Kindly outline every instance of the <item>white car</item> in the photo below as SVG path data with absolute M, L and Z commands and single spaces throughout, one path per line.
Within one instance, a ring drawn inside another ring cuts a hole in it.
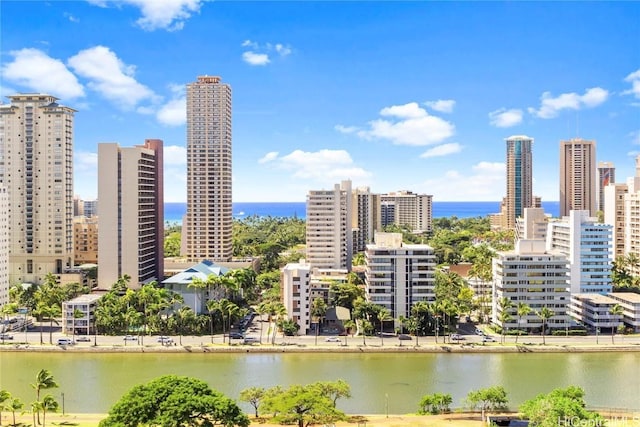
M 496 341 L 493 337 L 485 335 L 484 337 L 483 335 L 482 341 L 485 342 L 496 342 Z
M 327 337 L 325 340 L 325 342 L 341 342 L 340 338 L 336 336 L 330 336 L 332 337 Z
M 71 339 L 69 338 L 59 338 L 57 341 L 57 345 L 72 345 L 76 343 Z
M 89 342 L 91 341 L 90 337 L 86 336 L 78 336 L 76 339 L 77 342 Z
M 136 341 L 139 339 L 135 336 L 131 335 L 127 335 L 122 338 L 126 341 Z
M 458 334 L 451 334 L 450 339 L 456 341 L 465 340 L 466 338 Z

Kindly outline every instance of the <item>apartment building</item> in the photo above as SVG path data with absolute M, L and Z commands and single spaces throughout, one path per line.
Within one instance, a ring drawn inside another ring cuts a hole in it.
M 74 245 L 75 261 L 77 265 L 88 264 L 98 264 L 98 221 L 97 217 L 76 216 L 74 219 Z
M 232 244 L 232 97 L 230 85 L 223 83 L 219 76 L 199 76 L 196 81 L 187 85 L 187 211 L 182 225 L 183 241 L 182 253 L 191 261 L 211 260 L 215 262 L 226 262 L 231 260 L 233 251 Z
M 10 286 L 9 277 L 9 220 L 8 215 L 0 215 L 0 307 L 1 307 L 9 303 L 9 288 Z M 9 208 L 9 197 L 5 187 L 0 183 L 0 212 L 8 212 Z
M 98 143 L 98 197 L 101 202 L 101 213 L 98 218 L 98 288 L 109 289 L 123 275 L 131 276 L 130 286 L 136 288 L 146 283 L 162 280 L 164 267 L 163 180 L 163 141 L 155 139 L 147 139 L 143 145 L 131 147 L 121 147 L 116 143 Z
M 516 219 L 516 240 L 528 240 L 537 239 L 546 240 L 547 227 L 550 217 L 546 215 L 543 208 L 525 208 L 524 211 L 523 216 Z
M 433 195 L 419 194 L 408 191 L 402 191 L 392 192 L 380 195 L 381 211 L 381 227 L 392 224 L 392 223 L 400 226 L 407 226 L 414 232 L 422 233 L 432 231 L 433 212 L 432 203 Z
M 622 307 L 623 311 L 622 320 L 626 328 L 630 328 L 634 333 L 640 333 L 640 294 L 625 292 L 614 292 L 607 295 L 609 297 Z
M 550 252 L 545 249 L 545 242 L 541 240 L 518 240 L 513 251 L 498 252 L 492 263 L 493 275 L 494 279 L 492 293 L 492 322 L 504 329 L 518 329 L 532 331 L 540 331 L 543 325 L 542 319 L 536 314 L 546 307 L 554 314 L 547 322 L 547 327 L 551 329 L 568 328 L 570 321 L 567 311 L 570 297 L 568 278 L 568 260 L 564 254 Z M 501 321 L 502 307 L 500 302 L 503 298 L 507 298 L 511 303 L 512 307 L 508 310 L 510 320 L 506 322 Z M 519 303 L 524 303 L 532 309 L 529 314 L 519 319 L 517 313 L 517 307 Z
M 606 187 L 611 184 L 615 184 L 616 181 L 615 176 L 615 165 L 611 162 L 598 162 L 597 167 L 597 187 L 596 207 L 598 211 L 604 212 L 605 201 L 604 196 L 604 192 Z
M 569 216 L 550 222 L 547 234 L 547 250 L 560 253 L 566 256 L 569 261 L 570 270 L 569 279 L 571 294 L 586 293 L 596 293 L 605 294 L 611 292 L 612 288 L 611 270 L 612 264 L 612 246 L 611 241 L 613 232 L 611 224 L 598 223 L 597 219 L 589 216 L 589 211 L 570 211 Z
M 58 98 L 47 94 L 26 93 L 9 96 L 10 104 L 0 105 L 0 184 L 4 185 L 9 196 L 7 213 L 9 222 L 9 278 L 11 283 L 40 283 L 48 273 L 58 274 L 74 265 L 73 244 L 73 172 L 74 115 L 77 110 L 57 104 Z
M 81 295 L 71 300 L 62 303 L 62 331 L 64 334 L 89 335 L 97 333 L 95 323 L 95 311 L 99 301 L 104 294 L 100 293 L 94 293 Z
M 353 234 L 353 252 L 363 252 L 367 244 L 372 242 L 376 231 L 380 231 L 382 227 L 381 222 L 381 206 L 380 195 L 371 193 L 369 187 L 358 187 L 352 191 L 352 217 L 351 222 Z
M 351 181 L 347 180 L 335 185 L 332 190 L 319 190 L 309 191 L 306 203 L 306 258 L 313 268 L 340 269 L 350 270 L 353 251 L 352 210 L 352 196 Z
M 625 183 L 610 184 L 604 188 L 604 223 L 611 225 L 613 234 L 612 239 L 612 252 L 614 259 L 625 254 L 625 197 L 628 192 L 628 185 Z
M 387 308 L 395 320 L 400 316 L 410 317 L 412 305 L 418 301 L 435 302 L 435 272 L 436 260 L 433 248 L 427 245 L 403 244 L 401 233 L 376 233 L 374 243 L 367 245 L 365 253 L 365 278 L 367 299 L 373 303 Z
M 608 332 L 615 331 L 622 323 L 623 319 L 623 315 L 615 315 L 611 313 L 611 308 L 619 302 L 609 296 L 605 295 L 590 293 L 571 294 L 571 301 L 569 307 L 569 314 L 576 321 L 581 323 L 591 330 L 601 332 Z
M 595 141 L 574 138 L 560 142 L 560 191 L 559 195 L 560 207 L 560 217 L 567 216 L 571 210 L 587 210 L 590 216 L 596 216 L 596 193 L 597 189 L 596 166 L 596 145 Z
M 504 224 L 507 229 L 515 229 L 516 219 L 522 216 L 525 208 L 533 207 L 533 183 L 532 174 L 533 162 L 532 151 L 533 139 L 524 135 L 515 135 L 506 139 L 506 196 L 504 202 Z

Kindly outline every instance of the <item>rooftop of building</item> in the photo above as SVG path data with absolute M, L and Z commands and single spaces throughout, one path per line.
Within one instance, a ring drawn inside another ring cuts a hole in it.
M 96 292 L 88 294 L 84 294 L 72 299 L 72 300 L 68 301 L 68 303 L 79 304 L 83 304 L 96 302 L 98 300 L 106 293 L 104 292 Z
M 578 299 L 582 301 L 586 301 L 591 302 L 597 304 L 612 304 L 612 305 L 618 302 L 609 296 L 596 293 L 576 293 L 571 295 L 572 298 Z
M 640 303 L 640 294 L 629 292 L 615 292 L 608 294 L 609 295 L 628 302 L 635 303 Z

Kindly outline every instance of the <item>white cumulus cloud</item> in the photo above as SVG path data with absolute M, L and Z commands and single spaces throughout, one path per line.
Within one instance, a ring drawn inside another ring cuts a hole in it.
M 624 80 L 627 82 L 631 83 L 631 88 L 623 92 L 623 94 L 632 94 L 636 98 L 640 99 L 640 68 L 634 72 L 629 74 Z
M 508 109 L 502 108 L 489 113 L 490 123 L 493 126 L 502 128 L 511 127 L 517 125 L 521 123 L 523 118 L 523 111 L 519 109 Z
M 115 104 L 126 110 L 132 109 L 139 103 L 146 100 L 151 101 L 157 99 L 152 90 L 134 79 L 135 66 L 125 64 L 106 46 L 96 46 L 79 52 L 68 60 L 69 66 L 79 75 L 89 80 L 88 87 L 94 90 Z
M 89 3 L 102 7 L 108 7 L 111 3 L 117 7 L 124 5 L 132 6 L 139 9 L 142 16 L 135 22 L 138 26 L 147 31 L 152 31 L 158 29 L 164 29 L 170 31 L 174 31 L 182 29 L 185 23 L 193 14 L 197 14 L 200 10 L 205 0 L 114 0 L 110 1 L 106 0 L 89 0 Z
M 168 145 L 163 147 L 163 157 L 164 165 L 169 167 L 174 166 L 186 166 L 186 161 L 187 153 L 185 147 L 176 145 Z
M 366 140 L 379 139 L 388 140 L 395 144 L 400 145 L 423 146 L 441 143 L 454 134 L 455 128 L 451 123 L 439 117 L 430 115 L 414 101 L 408 104 L 385 107 L 379 112 L 383 119 L 377 119 L 369 122 L 369 129 L 357 131 L 357 135 Z
M 251 65 L 256 66 L 262 66 L 267 65 L 270 61 L 268 54 L 262 53 L 256 53 L 252 51 L 247 51 L 242 54 L 243 61 Z
M 537 110 L 531 106 L 528 110 L 530 113 L 535 115 L 540 118 L 547 119 L 557 117 L 560 111 L 567 109 L 574 110 L 578 110 L 584 107 L 591 108 L 599 105 L 607 100 L 609 93 L 608 91 L 599 87 L 588 88 L 583 95 L 574 92 L 562 94 L 554 98 L 550 92 L 544 92 L 541 97 L 541 105 Z
M 10 52 L 13 60 L 3 65 L 1 71 L 3 79 L 17 85 L 23 86 L 33 91 L 47 93 L 60 98 L 69 99 L 81 97 L 85 95 L 84 89 L 76 77 L 65 65 L 61 60 L 52 58 L 42 51 L 32 48 L 27 48 Z
M 435 101 L 428 101 L 424 103 L 424 104 L 432 109 L 432 110 L 445 113 L 449 113 L 453 112 L 456 102 L 455 100 L 437 100 Z
M 466 173 L 453 169 L 448 171 L 441 176 L 423 182 L 419 190 L 433 195 L 434 200 L 445 201 L 495 201 L 499 200 L 504 196 L 505 186 L 505 164 L 503 163 L 482 161 L 472 166 L 470 173 Z
M 355 165 L 353 160 L 348 152 L 344 150 L 337 150 L 324 149 L 314 152 L 307 152 L 300 150 L 295 150 L 287 155 L 281 156 L 276 152 L 267 153 L 260 161 L 260 163 L 268 163 L 277 168 L 283 169 L 291 172 L 293 178 L 310 180 L 328 185 L 344 179 L 366 179 L 370 177 L 371 173 Z
M 259 158 L 258 163 L 262 164 L 270 162 L 276 159 L 277 158 L 279 153 L 277 152 L 269 152 L 260 159 Z
M 334 126 L 334 129 L 340 133 L 349 134 L 353 133 L 359 130 L 359 128 L 355 126 L 346 126 L 338 124 L 339 125 Z
M 419 156 L 422 158 L 427 158 L 447 156 L 448 155 L 457 153 L 462 151 L 462 146 L 458 143 L 446 143 L 448 144 L 443 144 L 435 146 L 426 151 Z
M 169 126 L 180 126 L 186 124 L 186 100 L 185 96 L 180 98 L 172 99 L 163 105 L 156 113 L 156 119 L 162 124 Z

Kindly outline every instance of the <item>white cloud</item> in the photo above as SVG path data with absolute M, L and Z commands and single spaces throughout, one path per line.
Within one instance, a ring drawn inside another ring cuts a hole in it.
M 495 201 L 499 200 L 504 196 L 505 184 L 505 164 L 481 161 L 471 168 L 471 173 L 467 175 L 456 170 L 449 170 L 444 175 L 425 181 L 422 185 L 420 190 L 433 195 L 435 200 L 442 201 Z
M 608 91 L 599 87 L 588 88 L 582 96 L 574 92 L 562 94 L 554 98 L 550 92 L 544 92 L 541 97 L 541 107 L 537 110 L 531 106 L 528 111 L 540 118 L 547 119 L 557 117 L 560 111 L 565 109 L 578 110 L 584 107 L 591 108 L 599 105 L 607 100 L 609 93 Z
M 81 21 L 70 13 L 66 12 L 63 14 L 70 22 L 77 23 Z
M 95 171 L 97 167 L 98 163 L 98 155 L 94 152 L 76 151 L 74 154 L 74 171 Z
M 439 157 L 457 153 L 462 151 L 462 146 L 458 143 L 446 143 L 448 144 L 437 145 L 421 154 L 420 157 L 423 158 Z
M 523 118 L 523 114 L 522 110 L 518 109 L 508 109 L 502 108 L 489 113 L 490 123 L 493 126 L 502 128 L 511 127 L 517 125 L 521 123 Z
M 134 79 L 135 66 L 124 64 L 108 47 L 96 46 L 79 52 L 68 60 L 68 64 L 79 75 L 89 80 L 88 86 L 115 104 L 126 110 L 132 109 L 139 103 L 146 100 L 157 100 L 154 92 Z
M 636 98 L 640 99 L 640 68 L 634 72 L 629 74 L 624 80 L 627 82 L 631 83 L 632 87 L 628 90 L 624 91 L 623 94 L 632 94 Z
M 341 133 L 348 134 L 354 133 L 355 132 L 359 130 L 359 128 L 355 126 L 346 126 L 338 124 L 339 125 L 334 126 L 334 129 Z
M 240 45 L 243 47 L 250 47 L 254 49 L 258 49 L 259 47 L 257 43 L 247 39 Z
M 83 97 L 85 94 L 83 86 L 79 83 L 75 75 L 69 71 L 62 61 L 50 57 L 40 50 L 31 48 L 27 48 L 16 51 L 9 52 L 14 58 L 13 62 L 9 62 L 2 66 L 2 77 L 6 80 L 18 85 L 26 87 L 37 92 L 47 93 L 61 98 L 68 99 Z
M 432 110 L 445 113 L 449 113 L 453 112 L 456 102 L 455 100 L 437 100 L 435 101 L 428 101 L 424 103 L 424 104 L 432 109 Z
M 631 132 L 628 135 L 631 139 L 632 144 L 639 145 L 640 145 L 640 130 L 635 131 Z
M 269 152 L 260 159 L 258 161 L 259 164 L 262 164 L 270 162 L 276 159 L 277 158 L 279 153 L 277 152 Z
M 146 31 L 152 31 L 158 29 L 164 29 L 170 31 L 181 30 L 184 26 L 185 21 L 189 19 L 192 15 L 198 13 L 205 0 L 117 0 L 112 1 L 102 0 L 89 0 L 90 3 L 100 7 L 107 7 L 111 2 L 118 7 L 124 4 L 138 8 L 142 16 L 135 23 Z
M 186 98 L 182 97 L 182 98 L 173 99 L 169 101 L 159 109 L 156 115 L 156 119 L 162 124 L 170 126 L 178 126 L 186 124 Z
M 261 159 L 260 163 L 269 163 L 278 168 L 292 172 L 292 177 L 298 179 L 304 179 L 322 183 L 329 185 L 343 179 L 366 179 L 370 177 L 371 173 L 355 165 L 349 153 L 344 150 L 334 150 L 324 149 L 314 152 L 307 152 L 300 150 L 296 150 L 284 156 L 279 156 L 278 153 L 272 152 L 268 153 Z
M 256 53 L 251 51 L 247 51 L 242 54 L 242 59 L 247 63 L 254 66 L 261 66 L 266 65 L 270 62 L 269 55 L 262 53 Z
M 165 167 L 178 166 L 186 166 L 186 161 L 187 155 L 186 148 L 182 146 L 173 145 L 163 146 L 163 159 Z
M 383 108 L 380 112 L 382 116 L 395 118 L 399 120 L 378 119 L 369 122 L 370 129 L 358 131 L 357 135 L 364 139 L 385 139 L 399 145 L 423 146 L 427 145 L 438 144 L 453 135 L 455 128 L 451 123 L 441 118 L 430 115 L 415 102 Z
M 292 53 L 292 49 L 289 47 L 279 43 L 275 45 L 275 50 L 279 55 L 283 56 L 287 56 Z

